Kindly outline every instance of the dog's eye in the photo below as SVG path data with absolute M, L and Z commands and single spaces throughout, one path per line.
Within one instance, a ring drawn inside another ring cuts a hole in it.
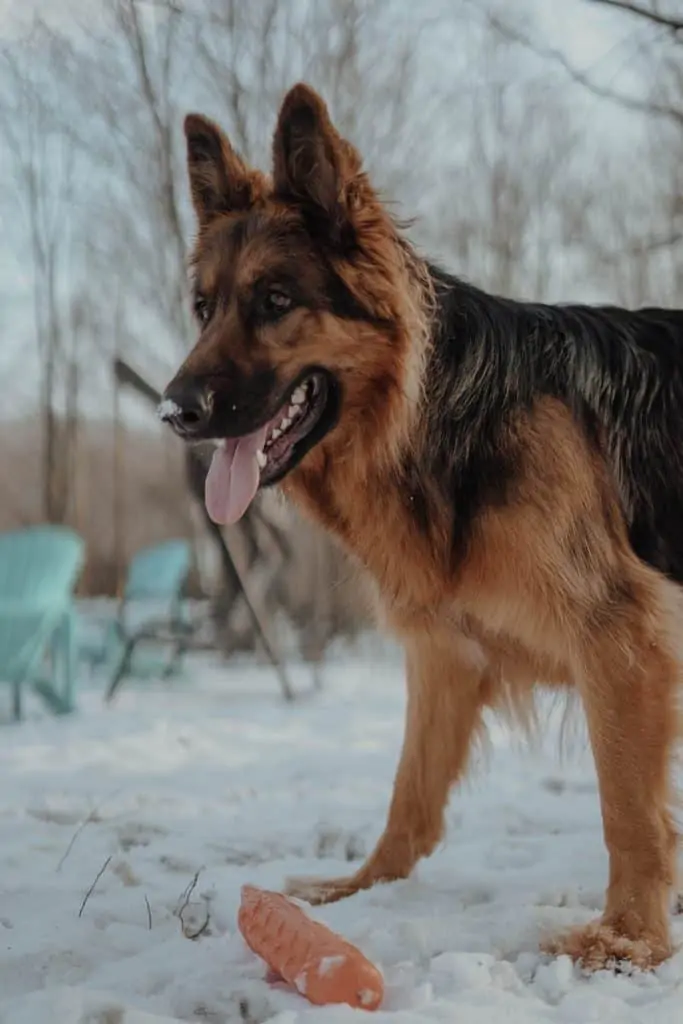
M 282 315 L 292 308 L 293 302 L 292 297 L 282 290 L 277 288 L 273 288 L 268 291 L 264 302 L 265 310 L 270 316 L 275 317 Z
M 202 325 L 206 324 L 210 318 L 210 309 L 208 301 L 203 296 L 197 296 L 194 301 L 194 311 L 195 315 Z

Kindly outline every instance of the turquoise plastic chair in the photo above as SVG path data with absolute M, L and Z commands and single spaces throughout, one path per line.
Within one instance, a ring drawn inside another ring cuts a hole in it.
M 93 665 L 108 663 L 113 664 L 113 670 L 104 699 L 111 700 L 124 678 L 131 675 L 161 674 L 165 678 L 178 671 L 182 657 L 189 643 L 193 628 L 185 615 L 183 597 L 185 584 L 191 567 L 191 549 L 187 540 L 172 540 L 140 550 L 130 562 L 122 600 L 119 605 L 117 616 L 105 631 L 104 642 L 97 646 L 81 647 L 82 655 Z M 144 667 L 136 656 L 137 647 L 145 641 L 171 646 L 171 657 L 161 664 L 157 659 Z
M 74 639 L 75 614 L 73 591 L 84 561 L 85 545 L 81 537 L 68 528 L 45 525 L 0 534 L 0 680 L 12 685 L 14 719 L 22 718 L 22 692 L 25 685 L 31 685 L 55 713 L 62 714 L 74 710 L 75 660 Z

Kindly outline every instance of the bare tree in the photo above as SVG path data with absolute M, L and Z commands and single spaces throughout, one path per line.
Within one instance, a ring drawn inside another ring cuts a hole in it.
M 632 0 L 590 0 L 590 2 L 615 9 L 621 12 L 625 12 L 647 23 L 670 30 L 674 37 L 678 37 L 678 33 L 683 33 L 683 17 L 664 12 L 657 0 L 653 0 L 649 6 L 645 3 L 632 2 Z
M 24 220 L 30 263 L 34 329 L 40 375 L 40 398 L 43 438 L 43 514 L 48 521 L 63 521 L 67 511 L 65 468 L 69 438 L 63 431 L 59 413 L 60 397 L 68 383 L 63 376 L 65 361 L 65 308 L 63 295 L 70 264 L 72 240 L 67 224 L 73 209 L 74 183 L 74 158 L 63 138 L 52 130 L 50 106 L 45 101 L 45 83 L 28 50 L 20 55 L 5 49 L 0 56 L 2 61 L 3 97 L 0 107 L 0 130 L 12 169 L 11 184 Z
M 483 0 L 479 7 L 489 24 L 507 44 L 540 58 L 548 69 L 559 69 L 569 90 L 580 88 L 607 112 L 610 105 L 632 115 L 631 143 L 625 138 L 623 153 L 613 155 L 607 146 L 596 182 L 583 190 L 583 200 L 574 223 L 574 232 L 579 244 L 584 275 L 618 301 L 628 304 L 681 302 L 683 275 L 680 270 L 683 239 L 683 205 L 681 201 L 683 144 L 680 131 L 683 121 L 683 39 L 681 19 L 655 0 L 584 0 L 585 5 L 613 10 L 615 26 L 622 22 L 633 26 L 630 87 L 601 78 L 597 69 L 585 70 L 576 66 L 561 49 L 547 45 L 528 26 L 520 23 L 506 7 Z

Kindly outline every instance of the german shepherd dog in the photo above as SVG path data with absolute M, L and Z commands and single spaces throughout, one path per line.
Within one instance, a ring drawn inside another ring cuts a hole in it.
M 681 667 L 676 641 L 683 621 L 683 312 L 521 303 L 486 294 L 423 259 L 402 234 L 363 171 L 358 151 L 335 130 L 321 97 L 300 83 L 285 96 L 274 135 L 272 177 L 247 166 L 215 123 L 193 113 L 185 119 L 190 186 L 199 229 L 193 257 L 194 303 L 200 337 L 165 393 L 160 415 L 187 441 L 218 441 L 205 486 L 208 510 L 213 519 L 228 524 L 240 518 L 259 488 L 278 484 L 287 497 L 335 535 L 375 581 L 381 618 L 406 649 L 408 695 L 406 733 L 385 829 L 368 861 L 350 878 L 292 882 L 289 891 L 315 904 L 337 900 L 378 883 L 403 878 L 441 841 L 449 790 L 463 775 L 486 708 L 510 708 L 529 718 L 535 684 L 574 688 L 582 699 L 597 770 L 610 877 L 601 920 L 551 941 L 546 948 L 568 954 L 590 971 L 626 960 L 643 969 L 657 965 L 672 953 L 669 917 L 677 848 L 672 764 L 679 733 L 678 692 Z

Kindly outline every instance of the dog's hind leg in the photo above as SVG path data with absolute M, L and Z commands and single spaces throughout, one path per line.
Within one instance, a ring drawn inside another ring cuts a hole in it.
M 673 749 L 678 737 L 677 699 L 680 669 L 675 649 L 669 604 L 669 584 L 652 571 L 638 565 L 612 589 L 611 599 L 585 623 L 577 661 L 577 682 L 582 694 L 599 781 L 604 833 L 610 861 L 608 890 L 602 919 L 547 946 L 552 952 L 566 952 L 590 971 L 616 965 L 623 960 L 643 969 L 653 967 L 670 955 L 669 901 L 675 880 L 676 835 L 670 809 L 672 801 L 671 778 Z
M 484 658 L 475 644 L 452 631 L 447 635 L 431 632 L 409 638 L 407 645 L 408 700 L 405 737 L 385 830 L 371 856 L 354 876 L 326 881 L 302 879 L 289 880 L 287 892 L 312 903 L 332 902 L 379 883 L 407 877 L 419 859 L 430 854 L 442 838 L 444 827 L 444 812 L 452 785 L 465 770 L 473 738 L 481 721 L 482 706 L 487 695 Z

